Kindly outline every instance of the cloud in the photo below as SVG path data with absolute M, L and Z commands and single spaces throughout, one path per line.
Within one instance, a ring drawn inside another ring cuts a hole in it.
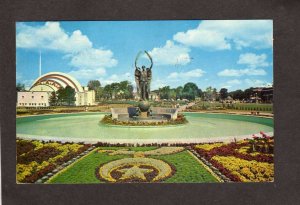
M 228 81 L 225 83 L 233 85 L 237 85 L 242 83 L 242 81 L 237 79 L 232 80 Z
M 97 76 L 104 76 L 106 74 L 106 70 L 103 68 L 98 68 L 96 69 L 85 69 L 73 70 L 68 73 L 70 75 L 76 78 L 77 79 L 83 79 L 88 80 L 93 79 Z
M 76 30 L 69 34 L 65 31 L 61 27 L 59 22 L 47 22 L 41 26 L 29 26 L 23 23 L 18 23 L 17 27 L 16 44 L 18 48 L 35 49 L 42 49 L 51 50 L 64 53 L 63 58 L 70 60 L 69 65 L 73 67 L 73 70 L 68 73 L 78 79 L 90 79 L 100 75 L 101 76 L 105 75 L 106 71 L 106 68 L 116 66 L 119 62 L 113 57 L 113 53 L 111 50 L 107 50 L 99 48 L 94 48 L 92 43 L 87 36 L 82 34 L 81 30 Z
M 240 55 L 237 64 L 242 64 L 247 66 L 247 68 L 243 69 L 225 69 L 217 73 L 218 76 L 229 77 L 237 77 L 246 75 L 249 76 L 256 76 L 254 75 L 260 76 L 265 75 L 267 74 L 265 70 L 257 67 L 266 67 L 270 65 L 266 60 L 267 56 L 266 54 L 256 55 L 258 54 L 252 53 L 246 53 Z
M 181 45 L 174 44 L 174 42 L 170 40 L 169 39 L 163 47 L 153 48 L 149 53 L 152 57 L 155 64 L 158 65 L 172 65 L 177 64 L 184 65 L 188 64 L 191 60 L 191 58 L 189 55 L 190 49 L 185 46 Z
M 174 35 L 172 39 L 187 46 L 196 47 L 211 50 L 229 50 L 233 48 L 240 49 L 248 47 L 259 49 L 268 48 L 272 47 L 273 41 L 273 29 L 272 20 L 205 20 L 201 21 L 197 28 L 188 30 L 184 32 L 179 32 Z
M 102 85 L 104 85 L 111 84 L 111 83 L 124 81 L 126 80 L 131 82 L 133 86 L 135 86 L 135 82 L 133 82 L 133 75 L 132 77 L 131 73 L 127 72 L 126 73 L 120 74 L 114 74 L 110 76 L 105 78 L 101 78 L 99 79 Z
M 171 85 L 167 84 L 166 80 L 162 80 L 158 78 L 159 79 L 155 79 L 151 84 L 151 90 L 155 90 L 166 86 L 170 86 Z
M 186 72 L 173 72 L 169 74 L 167 78 L 170 79 L 182 79 L 197 78 L 202 77 L 204 74 L 206 72 L 201 69 L 193 69 L 195 70 L 191 70 Z
M 267 74 L 265 70 L 261 69 L 258 69 L 249 68 L 245 69 L 225 69 L 217 73 L 218 76 L 225 77 L 237 77 L 246 75 L 249 76 L 261 75 L 265 75 Z
M 109 50 L 105 50 L 90 48 L 92 49 L 84 50 L 71 56 L 70 66 L 71 65 L 80 68 L 89 68 L 108 67 L 112 67 L 118 64 L 117 60 L 113 58 L 113 53 Z
M 67 53 L 72 53 L 81 51 L 85 49 L 92 48 L 92 43 L 87 36 L 83 35 L 80 30 L 76 30 L 69 36 L 60 26 L 60 22 L 47 22 L 42 26 L 36 27 L 25 25 L 27 24 L 21 23 L 17 24 L 17 28 L 16 43 L 17 47 L 22 48 L 27 48 L 46 49 L 55 50 Z
M 257 55 L 253 53 L 244 53 L 246 54 L 241 54 L 237 63 L 240 64 L 244 64 L 251 68 L 264 67 L 266 67 L 270 65 L 268 62 L 266 62 L 267 55 L 265 54 Z
M 231 85 L 223 85 L 225 86 L 221 86 L 220 88 L 224 88 L 228 89 L 232 87 Z
M 72 70 L 69 74 L 79 79 L 92 79 L 96 77 L 94 76 L 103 76 L 107 73 L 105 67 L 112 67 L 116 65 L 117 65 L 118 61 L 117 60 L 113 58 L 113 53 L 109 50 L 103 50 L 91 48 L 91 49 L 81 51 L 81 52 L 64 57 L 66 58 L 70 58 L 70 62 L 69 64 L 74 67 L 78 69 Z
M 270 84 L 268 82 L 260 80 L 254 79 L 245 79 L 244 81 L 248 86 L 255 87 L 262 87 L 268 85 L 266 84 Z

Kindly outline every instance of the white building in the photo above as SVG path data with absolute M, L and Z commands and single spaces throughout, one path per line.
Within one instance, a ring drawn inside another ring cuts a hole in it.
M 45 107 L 49 106 L 49 94 L 48 92 L 30 91 L 21 91 L 23 92 L 18 92 L 17 98 L 18 100 L 17 106 L 32 107 Z
M 56 92 L 60 88 L 68 86 L 72 87 L 75 91 L 75 105 L 78 106 L 91 105 L 95 105 L 95 94 L 94 90 L 90 90 L 86 87 L 82 87 L 76 79 L 69 75 L 64 73 L 58 72 L 51 72 L 43 75 L 36 79 L 33 83 L 29 91 L 18 92 L 17 102 L 17 106 L 34 107 L 40 107 L 49 106 L 49 97 L 54 90 Z

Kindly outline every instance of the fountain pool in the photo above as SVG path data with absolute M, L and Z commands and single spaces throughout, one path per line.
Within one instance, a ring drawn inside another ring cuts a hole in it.
M 18 137 L 30 139 L 51 140 L 82 142 L 99 142 L 122 143 L 141 143 L 168 142 L 172 143 L 181 142 L 192 143 L 190 142 L 226 141 L 249 137 L 253 134 L 259 133 L 261 131 L 273 134 L 273 119 L 249 116 L 222 114 L 196 113 L 184 113 L 189 123 L 183 125 L 169 126 L 150 126 L 146 127 L 114 126 L 102 124 L 100 121 L 106 113 L 77 113 L 75 114 L 61 114 L 45 115 L 22 117 L 16 119 L 16 132 Z

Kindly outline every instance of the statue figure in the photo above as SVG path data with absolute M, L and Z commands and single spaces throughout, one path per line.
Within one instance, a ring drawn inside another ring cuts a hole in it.
M 144 51 L 147 55 L 149 58 L 151 62 L 151 66 L 148 68 L 146 68 L 143 64 L 142 68 L 140 68 L 137 66 L 137 62 L 138 58 L 141 53 L 142 52 L 139 52 L 135 60 L 135 79 L 137 87 L 137 92 L 140 97 L 141 100 L 149 100 L 150 89 L 150 85 L 152 77 L 152 73 L 151 68 L 152 70 L 153 63 L 152 59 L 150 55 L 147 51 Z

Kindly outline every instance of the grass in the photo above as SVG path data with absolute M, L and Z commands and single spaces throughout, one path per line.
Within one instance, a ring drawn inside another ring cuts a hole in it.
M 243 103 L 225 104 L 223 106 L 223 104 L 219 102 L 215 102 L 211 103 L 206 101 L 200 101 L 202 102 L 198 102 L 190 109 L 195 110 L 204 110 L 211 109 L 209 110 L 227 109 L 232 110 L 251 111 L 258 111 L 270 113 L 273 112 L 273 105 L 271 104 L 267 104 L 257 103 L 259 104 L 253 103 Z
M 68 183 L 72 184 L 81 183 L 104 183 L 96 178 L 95 172 L 97 168 L 102 164 L 115 160 L 129 157 L 133 157 L 129 155 L 119 155 L 111 156 L 106 153 L 98 153 L 96 150 L 89 154 L 89 155 L 75 163 L 68 168 L 57 175 L 50 180 L 49 183 Z M 168 155 L 154 156 L 152 158 L 160 159 L 171 164 L 175 166 L 177 171 L 172 177 L 166 179 L 164 182 L 190 183 L 191 182 L 217 182 L 217 179 L 213 176 L 192 156 L 186 151 L 182 152 Z M 133 147 L 129 150 L 140 151 L 144 151 L 148 150 L 155 149 L 155 147 Z M 125 148 L 127 147 L 107 147 L 106 149 L 118 149 Z
M 167 155 L 158 156 L 152 157 L 154 158 L 163 160 L 175 166 L 177 171 L 176 172 L 173 176 L 165 180 L 165 182 L 178 183 L 183 183 L 202 182 L 200 183 L 209 182 L 217 182 L 217 181 L 214 176 L 211 175 L 199 162 L 195 160 L 196 159 L 187 152 L 189 151 L 184 151 L 179 153 Z
M 231 120 L 242 121 L 251 122 L 261 124 L 272 127 L 274 127 L 274 120 L 272 119 L 259 117 L 251 116 L 236 115 L 222 114 L 221 114 L 201 113 L 196 115 L 207 118 L 227 119 Z M 195 116 L 195 114 L 191 113 L 183 113 L 187 116 Z

